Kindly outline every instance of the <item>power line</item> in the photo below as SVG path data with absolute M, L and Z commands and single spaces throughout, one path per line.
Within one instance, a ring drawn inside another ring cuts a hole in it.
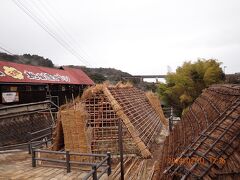
M 54 14 L 55 13 L 50 12 L 54 9 L 49 2 L 47 5 L 45 1 L 37 0 L 37 2 L 41 4 L 42 6 L 43 4 L 43 9 L 45 9 L 48 13 L 56 22 L 56 23 L 60 28 L 66 35 L 68 38 L 69 36 L 70 41 L 74 42 L 77 46 L 77 48 L 81 50 L 84 54 L 85 52 L 86 58 L 87 56 L 89 60 L 89 57 L 91 61 L 92 59 L 92 57 L 83 49 L 85 48 L 81 48 L 80 44 L 75 40 L 77 39 L 73 38 L 73 36 L 69 33 L 68 32 L 65 28 L 56 17 Z M 57 14 L 59 18 L 59 15 L 61 18 L 61 16 L 58 12 Z M 35 2 L 33 1 L 32 1 L 30 2 Z M 39 7 L 38 5 L 37 7 Z
M 84 58 L 76 51 L 65 41 L 67 40 L 65 40 L 51 29 L 50 27 L 46 25 L 46 23 L 33 13 L 29 10 L 30 9 L 19 1 L 17 0 L 18 4 L 19 2 L 21 6 L 20 7 L 23 11 L 24 9 L 26 14 L 27 12 L 27 16 L 28 15 L 39 25 L 61 45 L 66 49 L 79 60 L 85 64 L 87 64 L 91 66 L 89 62 L 88 64 L 88 61 L 84 60 Z
M 68 36 L 66 36 L 66 34 L 68 35 L 66 31 L 65 31 L 63 27 L 56 18 L 52 14 L 42 2 L 43 1 L 37 1 L 42 5 L 44 6 L 43 11 L 41 8 L 39 4 L 38 4 L 33 0 L 29 2 L 33 3 L 28 5 L 33 5 L 34 9 L 40 12 L 39 14 L 43 15 L 43 19 L 45 20 L 48 19 L 50 20 L 50 22 L 49 24 L 47 20 L 46 23 L 46 25 L 47 23 L 49 28 L 49 25 L 53 27 L 54 28 L 56 28 L 56 31 L 54 32 L 58 32 L 58 34 L 63 40 L 64 38 L 67 43 L 71 42 L 72 41 L 68 41 Z M 60 36 L 60 32 L 63 32 L 63 36 Z M 33 8 L 30 9 L 33 11 Z M 44 15 L 45 13 L 45 17 Z M 49 18 L 50 17 L 52 18 Z
M 61 31 L 65 33 L 64 35 L 65 35 L 71 39 L 71 41 L 75 41 L 76 42 L 74 38 L 66 31 L 64 26 L 62 26 L 62 25 L 59 21 L 54 15 L 51 11 L 51 10 L 48 6 L 48 4 L 45 4 L 44 1 L 40 1 L 42 0 L 36 2 L 40 3 L 42 6 L 43 6 L 45 11 L 47 12 L 50 17 L 52 17 L 53 21 L 51 22 L 53 22 L 58 26 Z M 39 6 L 38 4 L 38 8 L 39 10 Z M 33 2 L 34 4 L 34 1 L 30 1 Z
M 29 13 L 30 11 L 31 15 L 33 15 L 36 19 L 37 20 L 42 24 L 48 31 L 49 32 L 53 35 L 59 40 L 60 40 L 62 45 L 64 44 L 64 46 L 68 49 L 66 50 L 70 50 L 75 56 L 76 57 L 77 55 L 78 60 L 79 60 L 85 64 L 87 64 L 91 66 L 91 64 L 81 55 L 69 44 L 67 40 L 66 40 L 52 29 L 45 23 L 36 15 L 34 14 L 32 9 L 31 9 L 32 11 L 29 10 L 29 8 L 28 8 L 22 4 L 21 5 L 25 7 L 24 8 L 28 10 Z M 47 17 L 43 19 L 48 19 Z M 33 0 L 32 2 L 34 2 Z M 37 9 L 39 9 L 38 7 Z M 57 32 L 59 32 L 58 30 Z
M 63 47 L 80 61 L 85 64 L 91 65 L 88 61 L 84 60 L 84 58 L 76 51 L 62 38 L 56 33 L 52 30 L 45 24 L 44 23 L 40 18 L 35 15 L 23 4 L 20 1 L 16 0 L 11 0 L 27 15 L 45 31 L 53 38 Z
M 15 56 L 15 54 L 14 54 L 1 45 L 0 44 L 0 49 L 1 49 L 9 54 L 13 56 Z M 18 56 L 18 60 L 22 63 L 25 63 L 24 57 L 23 59 L 21 56 Z
M 1 46 L 0 45 L 0 49 L 1 49 L 11 55 L 15 55 L 9 51 Z

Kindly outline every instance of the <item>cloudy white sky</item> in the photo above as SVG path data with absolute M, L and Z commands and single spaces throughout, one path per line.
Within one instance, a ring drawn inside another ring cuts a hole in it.
M 5 48 L 15 54 L 23 54 L 25 53 L 36 54 L 49 58 L 56 64 L 61 65 L 71 64 L 80 65 L 86 65 L 90 64 L 93 67 L 113 67 L 134 74 L 166 74 L 168 65 L 173 71 L 186 60 L 197 60 L 197 58 L 214 58 L 224 63 L 223 66 L 227 66 L 226 73 L 240 72 L 240 0 L 234 0 L 127 0 L 14 0 L 1 0 L 0 11 L 0 46 Z M 16 5 L 25 7 L 29 13 L 43 23 L 45 28 L 47 28 L 66 46 L 71 46 L 81 57 L 77 58 L 64 48 Z M 83 58 L 84 63 L 79 60 Z

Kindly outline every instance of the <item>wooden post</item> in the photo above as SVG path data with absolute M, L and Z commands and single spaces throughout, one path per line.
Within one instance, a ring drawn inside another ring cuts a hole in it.
M 31 154 L 32 144 L 31 146 L 31 141 L 29 141 L 28 144 L 28 153 Z
M 171 132 L 173 128 L 173 107 L 171 107 L 170 115 L 169 122 L 169 131 Z
M 70 161 L 70 156 L 69 151 L 66 151 L 66 161 L 67 173 L 70 173 L 71 172 Z
M 124 180 L 124 171 L 123 156 L 123 148 L 122 133 L 122 124 L 120 118 L 118 121 L 118 132 L 119 146 L 120 157 L 121 171 L 121 180 Z
M 28 153 L 31 154 L 32 148 L 32 135 L 29 131 L 28 135 L 29 139 L 28 144 Z
M 50 130 L 51 136 L 50 134 L 51 142 L 52 144 L 53 142 L 53 124 L 51 127 L 51 132 Z
M 32 149 L 32 167 L 36 167 L 36 152 L 34 146 Z
M 48 149 L 48 138 L 47 137 L 43 138 L 45 139 L 45 144 Z
M 97 180 L 97 169 L 96 165 L 93 165 L 92 168 L 94 171 L 92 175 L 93 179 L 93 180 Z
M 109 166 L 108 169 L 108 177 L 111 173 L 111 153 L 109 152 L 107 152 L 108 159 L 107 160 L 107 165 Z

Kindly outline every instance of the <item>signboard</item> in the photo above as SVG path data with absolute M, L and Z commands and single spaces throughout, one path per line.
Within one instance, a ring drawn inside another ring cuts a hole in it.
M 19 102 L 19 93 L 17 92 L 3 92 L 2 95 L 2 103 L 8 103 L 15 102 Z
M 94 84 L 92 80 L 81 70 L 67 67 L 61 68 L 62 69 L 44 67 L 38 66 L 34 66 L 22 64 L 12 63 L 13 62 L 0 61 L 0 82 L 11 83 L 15 83 L 13 82 L 20 83 L 29 83 L 60 84 L 87 84 L 89 85 Z
M 68 76 L 60 75 L 56 73 L 57 74 L 51 74 L 44 72 L 39 72 L 35 73 L 30 71 L 25 70 L 22 72 L 13 67 L 7 66 L 3 66 L 4 72 L 1 72 L 2 76 L 4 76 L 6 75 L 11 77 L 15 79 L 22 80 L 25 78 L 29 79 L 30 80 L 35 80 L 40 81 L 38 80 L 49 81 L 57 81 L 66 82 L 70 82 L 70 78 Z

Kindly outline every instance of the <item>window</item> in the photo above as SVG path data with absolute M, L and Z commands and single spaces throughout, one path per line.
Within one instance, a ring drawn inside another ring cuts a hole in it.
M 26 91 L 31 91 L 32 90 L 31 86 L 26 86 Z
M 10 91 L 17 91 L 18 87 L 17 89 L 17 86 L 11 86 L 10 89 Z

